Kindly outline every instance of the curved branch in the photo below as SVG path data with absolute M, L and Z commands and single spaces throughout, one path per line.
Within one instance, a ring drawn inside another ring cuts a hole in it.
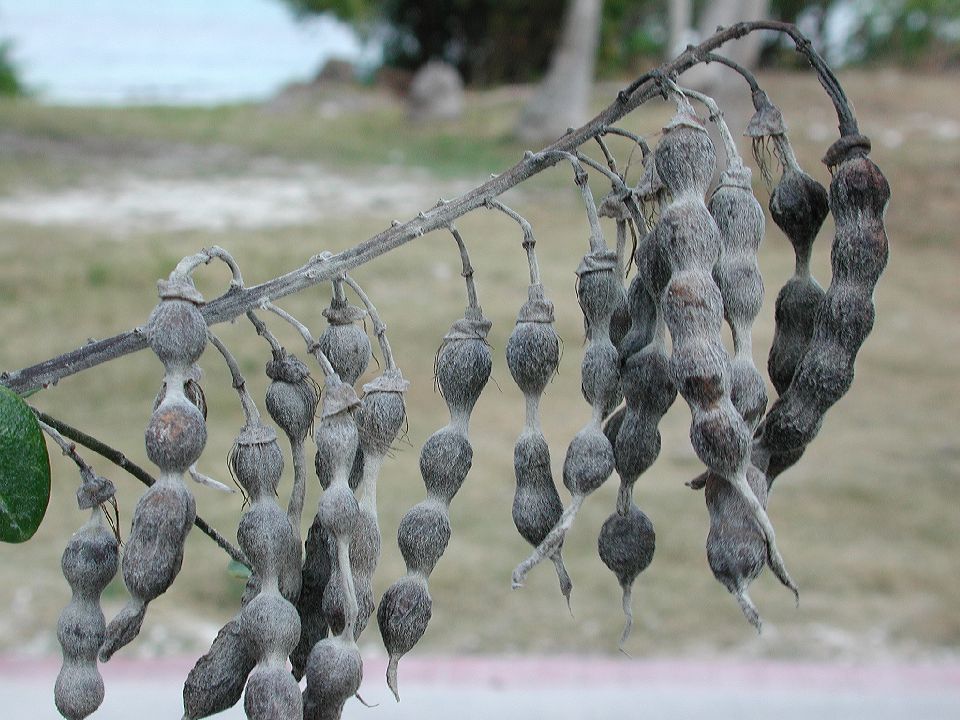
M 539 154 L 528 153 L 511 168 L 457 198 L 420 213 L 409 221 L 391 226 L 360 244 L 334 255 L 313 257 L 304 265 L 272 280 L 227 293 L 206 304 L 201 310 L 209 325 L 228 321 L 270 300 L 275 300 L 337 277 L 434 230 L 447 227 L 452 222 L 558 162 L 562 156 L 551 153 L 572 151 L 605 130 L 648 100 L 662 93 L 657 77 L 676 75 L 703 61 L 703 55 L 757 30 L 772 30 L 789 35 L 808 59 L 835 105 L 842 135 L 857 135 L 858 131 L 853 111 L 836 78 L 799 30 L 791 25 L 770 20 L 739 23 L 719 31 L 699 45 L 691 47 L 653 72 L 644 74 L 617 94 L 615 101 L 583 126 L 565 134 Z M 0 383 L 20 394 L 56 384 L 59 380 L 113 359 L 144 349 L 148 343 L 143 328 L 139 327 L 107 339 L 92 342 L 73 351 L 22 369 L 0 374 Z

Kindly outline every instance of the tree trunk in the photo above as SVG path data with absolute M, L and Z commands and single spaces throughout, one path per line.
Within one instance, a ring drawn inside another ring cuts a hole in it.
M 516 131 L 521 140 L 536 141 L 555 138 L 568 128 L 578 126 L 589 118 L 589 103 L 600 31 L 602 0 L 569 0 L 561 38 L 552 55 L 548 73 L 523 111 Z

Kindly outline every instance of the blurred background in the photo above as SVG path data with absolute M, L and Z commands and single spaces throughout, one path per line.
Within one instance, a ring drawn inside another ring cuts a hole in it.
M 688 443 L 689 412 L 679 401 L 664 420 L 661 459 L 636 485 L 635 498 L 657 526 L 657 556 L 634 586 L 635 629 L 625 648 L 632 657 L 702 686 L 716 677 L 713 666 L 738 666 L 747 687 L 769 666 L 948 668 L 931 687 L 953 693 L 947 705 L 909 705 L 919 717 L 948 717 L 960 694 L 960 438 L 960 345 L 957 220 L 960 191 L 960 3 L 954 0 L 659 2 L 592 0 L 369 2 L 363 0 L 172 0 L 0 0 L 0 369 L 14 370 L 143 323 L 156 301 L 155 284 L 183 256 L 215 243 L 232 251 L 251 285 L 295 268 L 320 250 L 339 251 L 479 183 L 607 105 L 630 80 L 721 25 L 762 16 L 797 22 L 836 69 L 894 192 L 887 217 L 892 259 L 876 291 L 877 323 L 858 358 L 856 379 L 801 462 L 778 480 L 769 505 L 781 550 L 802 591 L 800 608 L 768 572 L 751 589 L 766 625 L 758 637 L 708 570 L 703 547 L 709 523 L 702 496 L 682 484 L 702 470 Z M 615 505 L 615 478 L 588 500 L 563 550 L 575 585 L 571 619 L 550 566 L 537 567 L 523 590 L 510 590 L 510 572 L 530 551 L 511 523 L 513 443 L 522 425 L 523 403 L 503 360 L 503 348 L 526 295 L 527 268 L 516 224 L 479 210 L 457 222 L 472 253 L 480 300 L 493 325 L 494 371 L 471 424 L 474 468 L 451 508 L 453 539 L 430 581 L 435 610 L 428 632 L 407 660 L 417 678 L 431 677 L 424 659 L 453 656 L 569 660 L 574 685 L 578 658 L 593 658 L 615 678 L 628 679 L 616 655 L 622 620 L 618 582 L 597 558 L 596 533 Z M 417 465 L 419 446 L 448 419 L 432 377 L 434 350 L 466 301 L 456 248 L 447 234 L 431 233 L 354 273 L 383 314 L 399 364 L 410 381 L 408 433 L 384 467 L 380 482 L 383 552 L 375 583 L 377 598 L 404 570 L 394 537 L 400 516 L 424 495 Z M 502 198 L 532 222 L 547 292 L 555 303 L 565 356 L 542 404 L 557 484 L 566 444 L 590 415 L 578 388 L 583 331 L 573 275 L 590 232 L 568 168 L 557 165 Z M 32 540 L 0 551 L 0 677 L 17 678 L 24 667 L 57 672 L 56 617 L 70 597 L 58 561 L 68 537 L 86 518 L 75 508 L 76 470 L 52 450 L 54 485 L 46 520 Z M 187 669 L 236 610 L 244 582 L 228 571 L 228 556 L 196 530 L 188 539 L 184 567 L 172 589 L 150 605 L 141 637 L 112 660 L 182 659 Z M 81 373 L 29 398 L 33 405 L 106 441 L 147 467 L 142 436 L 163 372 L 155 357 L 142 353 Z M 826 186 L 830 176 L 818 160 L 837 134 L 830 101 L 789 45 L 763 33 L 756 40 L 729 46 L 729 54 L 756 68 L 762 85 L 783 110 L 800 163 Z M 224 459 L 243 419 L 222 361 L 209 352 L 202 358 L 211 432 L 200 470 L 229 483 Z M 794 267 L 791 246 L 770 219 L 760 259 L 768 296 L 754 330 L 755 361 L 763 368 L 773 332 L 773 298 Z M 752 110 L 746 87 L 713 66 L 681 79 L 717 95 L 737 136 Z M 255 397 L 263 398 L 268 347 L 239 322 L 216 329 L 240 359 Z M 233 538 L 242 499 L 195 486 L 198 513 Z M 330 290 L 318 287 L 279 303 L 320 333 Z M 89 452 L 84 455 L 117 484 L 124 536 L 143 486 Z M 370 666 L 362 693 L 381 700 L 382 644 L 373 626 L 359 640 Z M 656 100 L 624 119 L 622 126 L 655 139 L 672 109 Z M 814 252 L 815 275 L 827 285 L 832 227 L 828 219 Z M 222 267 L 201 268 L 197 282 L 208 298 L 223 292 L 229 279 Z M 119 575 L 103 595 L 108 619 L 126 602 Z M 303 355 L 299 337 L 271 321 L 285 345 Z M 474 672 L 481 682 L 509 684 L 511 674 Z M 889 686 L 894 675 L 865 671 L 864 682 Z M 756 196 L 765 207 L 770 193 L 754 166 Z M 631 144 L 614 139 L 610 148 L 625 165 Z M 599 176 L 592 185 L 599 198 L 608 188 Z M 176 677 L 164 689 L 178 704 Z M 3 696 L 22 696 L 11 679 Z M 45 686 L 38 704 L 53 706 Z

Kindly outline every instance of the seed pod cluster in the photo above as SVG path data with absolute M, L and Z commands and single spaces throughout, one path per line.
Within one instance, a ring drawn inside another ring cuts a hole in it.
M 554 310 L 552 302 L 545 298 L 542 284 L 536 283 L 528 287 L 528 299 L 521 308 L 514 328 L 506 344 L 506 358 L 511 374 L 524 396 L 526 409 L 525 426 L 514 446 L 514 464 L 516 487 L 511 515 L 518 531 L 532 546 L 537 547 L 561 518 L 563 507 L 551 472 L 549 447 L 541 429 L 539 404 L 546 386 L 555 373 L 559 363 L 559 338 L 554 328 Z M 573 584 L 562 561 L 562 542 L 550 557 L 556 568 L 562 594 L 569 600 Z
M 186 390 L 195 379 L 194 365 L 206 346 L 207 326 L 198 306 L 203 301 L 189 277 L 176 274 L 159 283 L 161 301 L 154 310 L 146 326 L 147 341 L 165 368 L 163 398 L 152 414 L 145 433 L 146 456 L 160 468 L 159 479 L 141 497 L 136 506 L 122 561 L 123 578 L 132 598 L 107 627 L 105 640 L 100 650 L 100 661 L 106 661 L 120 648 L 132 641 L 140 631 L 147 604 L 169 588 L 181 567 L 185 540 L 196 514 L 195 500 L 183 482 L 183 474 L 198 460 L 207 439 L 204 414 L 187 395 Z
M 781 581 L 796 593 L 795 586 L 787 573 L 776 547 L 774 532 L 766 512 L 747 483 L 746 472 L 750 462 L 750 429 L 731 401 L 731 363 L 720 339 L 724 301 L 711 273 L 720 255 L 721 241 L 720 232 L 704 201 L 704 194 L 711 180 L 715 166 L 715 151 L 709 136 L 685 98 L 678 96 L 678 112 L 666 129 L 655 153 L 658 174 L 673 199 L 664 209 L 652 237 L 670 268 L 669 279 L 659 300 L 674 344 L 670 364 L 675 385 L 692 411 L 691 442 L 697 455 L 711 471 L 733 484 L 752 509 L 765 534 L 772 569 Z
M 97 655 L 105 636 L 106 624 L 100 605 L 100 595 L 116 573 L 119 559 L 117 538 L 105 525 L 99 503 L 95 503 L 89 520 L 71 538 L 61 558 L 62 571 L 72 591 L 72 598 L 60 615 L 58 625 L 58 639 L 62 649 L 63 663 L 55 684 L 54 693 L 56 707 L 62 715 L 70 720 L 82 720 L 97 710 L 104 699 L 104 684 L 97 667 Z
M 465 316 L 453 323 L 438 353 L 436 364 L 437 381 L 450 414 L 450 422 L 428 438 L 421 451 L 419 463 L 428 498 L 409 510 L 401 520 L 398 530 L 398 543 L 407 568 L 407 574 L 389 587 L 382 597 L 377 612 L 378 625 L 389 656 L 387 682 L 397 698 L 397 669 L 400 658 L 414 646 L 426 630 L 432 611 L 432 601 L 428 587 L 428 578 L 450 539 L 449 506 L 465 480 L 472 464 L 473 450 L 468 438 L 469 422 L 473 408 L 489 378 L 492 366 L 491 352 L 486 340 L 492 323 L 483 316 L 480 306 L 471 304 L 466 310 Z
M 886 264 L 889 251 L 883 216 L 890 193 L 889 186 L 881 171 L 867 156 L 869 142 L 861 136 L 841 138 L 828 152 L 826 160 L 834 169 L 830 189 L 830 208 L 837 224 L 831 255 L 832 281 L 817 314 L 810 343 L 789 386 L 772 407 L 762 426 L 758 459 L 765 470 L 765 458 L 774 459 L 792 452 L 795 458 L 816 435 L 826 412 L 849 388 L 853 379 L 855 357 L 873 326 L 875 311 L 872 292 Z
M 342 619 L 342 626 L 333 636 L 321 639 L 312 647 L 304 667 L 307 684 L 302 696 L 305 720 L 324 718 L 338 718 L 347 699 L 356 693 L 362 677 L 362 666 L 355 640 L 355 626 L 358 614 L 358 606 L 350 559 L 350 550 L 360 522 L 360 510 L 357 500 L 349 486 L 349 475 L 360 443 L 354 413 L 360 402 L 352 388 L 335 374 L 327 377 L 320 421 L 315 432 L 317 451 L 331 471 L 331 480 L 320 500 L 317 516 L 323 532 L 327 535 L 331 572 L 323 594 L 322 606 L 336 608 Z M 328 614 L 325 618 L 331 629 L 338 618 Z M 328 601 L 328 596 L 337 598 L 332 602 Z

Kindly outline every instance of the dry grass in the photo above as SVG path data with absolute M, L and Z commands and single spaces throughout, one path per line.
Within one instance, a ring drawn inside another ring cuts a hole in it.
M 636 498 L 656 523 L 659 544 L 654 562 L 634 588 L 637 623 L 627 649 L 635 656 L 678 654 L 802 657 L 932 657 L 960 649 L 958 552 L 960 371 L 957 211 L 960 140 L 947 119 L 960 117 L 953 77 L 852 74 L 843 78 L 894 192 L 886 221 L 891 241 L 891 263 L 877 290 L 877 326 L 861 352 L 853 389 L 829 414 L 820 436 L 799 465 L 779 480 L 769 506 L 781 548 L 803 595 L 800 609 L 767 572 L 752 593 L 768 624 L 757 638 L 706 566 L 703 547 L 708 521 L 702 498 L 682 485 L 700 469 L 687 440 L 689 413 L 679 402 L 663 422 L 664 450 L 658 463 L 637 485 Z M 452 509 L 453 540 L 431 580 L 435 616 L 418 652 L 614 652 L 622 621 L 617 583 L 596 557 L 596 533 L 613 506 L 613 480 L 588 501 L 564 550 L 574 582 L 574 620 L 568 615 L 550 566 L 536 569 L 524 590 L 510 591 L 510 570 L 530 550 L 511 525 L 512 443 L 522 423 L 522 402 L 501 357 L 525 290 L 526 271 L 516 226 L 482 211 L 458 223 L 470 246 L 484 309 L 493 322 L 494 380 L 478 403 L 472 425 L 475 465 Z M 523 149 L 502 138 L 516 99 L 504 93 L 472 97 L 468 120 L 435 133 L 407 128 L 389 103 L 360 117 L 346 116 L 322 131 L 309 111 L 269 112 L 244 107 L 215 110 L 73 110 L 1 105 L 0 188 L 59 188 L 97 173 L 118 175 L 144 166 L 185 178 L 239 172 L 250 157 L 266 155 L 346 164 L 350 173 L 369 172 L 382 157 L 473 181 L 510 163 Z M 253 283 L 290 269 L 319 249 L 340 249 L 372 235 L 391 220 L 375 210 L 357 217 L 333 217 L 318 225 L 225 233 L 165 232 L 138 234 L 119 242 L 94 231 L 0 223 L 1 368 L 17 368 L 142 322 L 155 302 L 153 284 L 182 256 L 214 242 L 230 248 Z M 378 594 L 403 571 L 393 538 L 402 513 L 424 494 L 417 468 L 418 447 L 446 418 L 442 399 L 432 390 L 432 353 L 465 301 L 450 238 L 434 233 L 356 273 L 385 316 L 401 366 L 411 382 L 408 437 L 385 467 L 381 482 L 384 552 L 375 587 Z M 544 423 L 558 477 L 565 445 L 589 414 L 578 389 L 583 330 L 573 291 L 574 269 L 586 245 L 587 225 L 565 167 L 507 198 L 535 227 L 545 282 L 557 307 L 565 357 L 544 401 Z M 75 472 L 54 457 L 54 489 L 47 520 L 35 538 L 21 547 L 1 547 L 0 650 L 51 652 L 56 649 L 55 619 L 69 592 L 58 571 L 58 557 L 71 530 L 83 520 L 74 507 Z M 30 399 L 35 405 L 108 440 L 143 463 L 142 433 L 162 371 L 155 359 L 144 353 L 86 372 Z M 196 531 L 188 540 L 186 566 L 174 587 L 150 607 L 143 638 L 125 653 L 197 652 L 233 610 L 240 585 L 226 573 L 226 556 Z M 833 127 L 828 105 L 809 76 L 765 76 L 773 100 L 782 102 L 802 163 L 824 183 L 829 179 L 818 161 Z M 242 419 L 221 362 L 209 352 L 203 360 L 212 431 L 201 469 L 223 479 L 225 454 Z M 772 336 L 772 298 L 793 267 L 788 245 L 772 223 L 760 257 L 769 297 L 754 333 L 759 365 Z M 242 360 L 257 395 L 262 395 L 265 345 L 241 324 L 216 329 Z M 230 535 L 235 527 L 241 501 L 197 489 L 199 512 Z M 288 300 L 283 305 L 318 328 L 326 293 L 319 289 Z M 125 527 L 141 486 L 98 462 L 118 483 Z M 829 227 L 815 249 L 818 278 L 829 279 Z M 665 114 L 657 108 L 632 116 L 629 127 L 650 131 Z M 203 288 L 212 297 L 226 281 L 222 269 L 203 270 Z M 118 581 L 107 592 L 108 615 L 124 600 Z M 374 629 L 363 640 L 372 653 L 381 645 Z M 300 347 L 296 337 L 277 325 L 289 347 Z M 493 113 L 498 119 L 491 130 L 481 120 Z

